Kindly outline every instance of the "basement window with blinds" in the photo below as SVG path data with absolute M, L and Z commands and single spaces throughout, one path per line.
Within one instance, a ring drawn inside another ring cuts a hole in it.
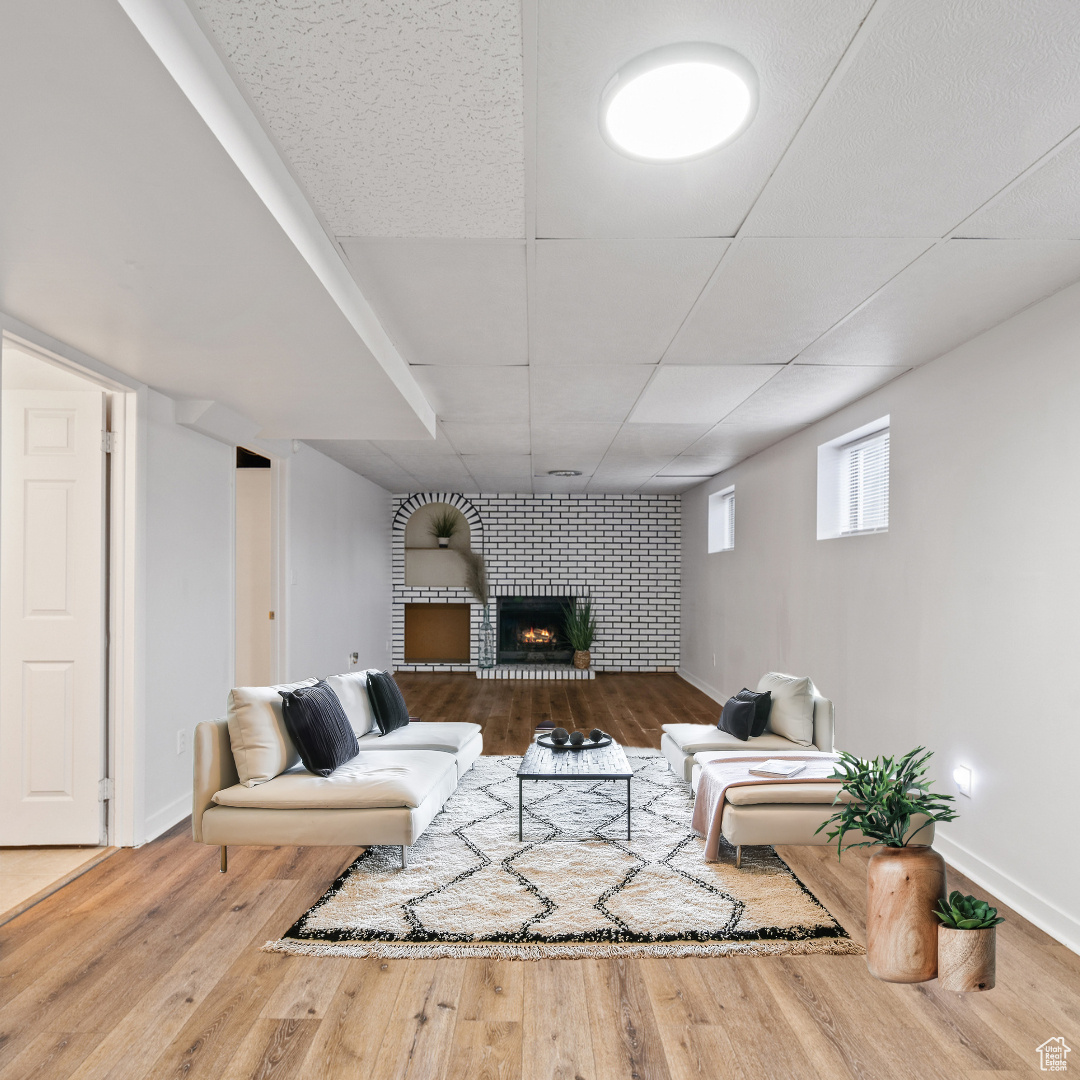
M 733 550 L 735 539 L 735 491 L 733 486 L 709 496 L 708 513 L 708 553 L 723 551 Z
M 818 538 L 823 539 L 887 531 L 889 526 L 889 488 L 890 438 L 889 417 L 885 417 L 818 447 Z

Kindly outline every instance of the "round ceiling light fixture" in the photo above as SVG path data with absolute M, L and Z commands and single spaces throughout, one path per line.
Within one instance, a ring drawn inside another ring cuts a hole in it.
M 546 475 L 560 477 L 574 477 L 582 475 L 581 471 L 569 469 L 557 469 L 553 470 L 549 470 Z
M 758 83 L 754 69 L 744 57 L 723 46 L 707 43 L 684 43 L 657 48 L 629 62 L 610 80 L 601 97 L 600 126 L 604 138 L 618 151 L 635 159 L 653 162 L 684 162 L 708 154 L 733 140 L 749 125 L 757 109 Z

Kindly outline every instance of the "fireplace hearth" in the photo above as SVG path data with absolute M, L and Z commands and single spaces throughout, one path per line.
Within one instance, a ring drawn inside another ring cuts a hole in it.
M 565 636 L 565 609 L 572 601 L 570 597 L 503 597 L 497 599 L 497 664 L 515 663 L 536 664 L 571 663 L 574 653 Z

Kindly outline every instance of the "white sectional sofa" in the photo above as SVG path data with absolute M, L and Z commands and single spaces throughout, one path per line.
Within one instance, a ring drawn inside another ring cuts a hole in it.
M 202 722 L 195 728 L 194 753 L 193 840 L 221 848 L 221 871 L 227 868 L 227 845 L 400 845 L 403 867 L 407 860 L 407 851 L 441 809 L 463 775 L 483 751 L 482 731 L 478 724 L 415 721 L 384 736 L 377 731 L 367 697 L 365 671 L 327 678 L 359 738 L 360 753 L 326 778 L 305 770 L 285 728 L 277 687 L 234 689 L 230 695 L 228 718 Z
M 661 750 L 673 771 L 688 782 L 692 781 L 695 762 L 699 765 L 722 753 L 742 752 L 759 754 L 764 753 L 771 757 L 782 757 L 792 754 L 803 756 L 816 752 L 832 753 L 834 746 L 834 710 L 832 702 L 821 695 L 811 682 L 813 724 L 810 742 L 800 743 L 768 729 L 760 736 L 743 741 L 721 730 L 714 724 L 667 724 L 662 726 Z M 769 680 L 788 679 L 792 677 L 768 673 L 758 684 L 759 689 L 768 688 Z

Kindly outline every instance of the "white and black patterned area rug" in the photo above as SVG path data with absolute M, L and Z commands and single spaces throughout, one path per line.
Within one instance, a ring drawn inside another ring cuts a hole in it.
M 656 752 L 627 750 L 635 775 L 632 785 L 632 840 L 626 841 L 626 782 L 525 782 L 525 842 L 518 842 L 518 756 L 481 756 L 409 854 L 409 867 L 401 870 L 399 848 L 370 848 L 352 863 L 330 889 L 281 939 L 266 944 L 267 950 L 314 955 L 374 956 L 383 958 L 483 956 L 513 958 L 812 953 L 859 953 L 863 952 L 771 848 L 744 849 L 743 866 L 737 870 L 729 847 L 718 864 L 704 862 L 702 839 L 691 832 L 691 791 Z

